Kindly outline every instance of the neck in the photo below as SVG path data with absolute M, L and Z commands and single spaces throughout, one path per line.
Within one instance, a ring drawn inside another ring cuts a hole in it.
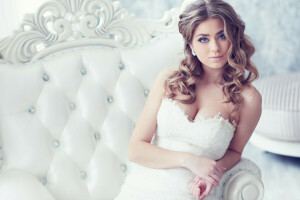
M 203 75 L 201 77 L 201 82 L 205 84 L 210 84 L 223 85 L 225 82 L 223 78 L 223 68 L 219 69 L 214 69 L 206 67 L 203 67 L 204 71 Z

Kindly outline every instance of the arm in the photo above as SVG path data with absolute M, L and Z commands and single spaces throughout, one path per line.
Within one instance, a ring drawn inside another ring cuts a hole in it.
M 236 129 L 235 134 L 225 154 L 221 159 L 216 161 L 227 168 L 227 170 L 231 169 L 235 164 L 239 162 L 242 152 L 244 148 L 251 136 L 260 118 L 261 114 L 261 110 L 262 98 L 260 94 L 253 86 L 248 86 L 243 92 L 244 98 L 244 102 L 241 108 L 240 113 L 240 117 L 239 122 Z
M 165 93 L 164 86 L 164 82 L 168 74 L 171 73 L 171 69 L 166 69 L 161 72 L 156 79 L 148 95 L 145 105 L 137 122 L 134 130 L 131 137 L 129 145 L 129 151 L 128 155 L 131 162 L 135 162 L 148 167 L 155 168 L 170 168 L 183 167 L 184 162 L 184 158 L 186 154 L 182 152 L 176 152 L 161 148 L 150 143 L 156 129 L 157 119 L 157 113 L 161 104 L 161 100 Z

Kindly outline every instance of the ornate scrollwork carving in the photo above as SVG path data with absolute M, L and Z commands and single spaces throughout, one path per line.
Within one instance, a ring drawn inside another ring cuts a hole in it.
M 33 14 L 27 14 L 24 18 L 20 30 L 15 31 L 11 36 L 0 40 L 0 53 L 5 61 L 13 63 L 26 62 L 44 57 L 46 53 L 50 53 L 60 49 L 68 48 L 79 45 L 73 41 L 79 40 L 86 41 L 93 39 L 106 40 L 105 45 L 118 46 L 131 46 L 143 44 L 163 32 L 168 32 L 176 30 L 178 15 L 178 9 L 173 9 L 165 13 L 165 16 L 160 20 L 135 19 L 134 16 L 124 9 L 118 1 L 112 2 L 109 0 L 50 0 L 39 7 L 39 9 Z M 84 46 L 84 41 L 79 44 Z M 69 45 L 62 45 L 67 42 Z

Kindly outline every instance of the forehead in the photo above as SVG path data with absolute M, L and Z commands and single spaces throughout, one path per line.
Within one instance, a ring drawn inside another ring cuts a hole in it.
M 219 31 L 224 30 L 224 26 L 223 21 L 218 18 L 210 18 L 200 23 L 196 28 L 194 34 L 196 37 L 199 34 L 205 34 L 214 35 L 219 32 Z

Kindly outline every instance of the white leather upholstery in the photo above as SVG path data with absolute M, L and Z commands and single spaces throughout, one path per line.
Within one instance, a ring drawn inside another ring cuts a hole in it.
M 0 62 L 0 90 L 2 94 L 0 100 L 0 140 L 3 163 L 0 173 L 0 200 L 78 200 L 111 199 L 118 193 L 130 167 L 127 157 L 128 142 L 154 80 L 158 73 L 165 68 L 177 66 L 182 53 L 182 42 L 181 37 L 177 32 L 166 35 L 162 35 L 144 44 L 131 47 L 110 47 L 106 45 L 93 46 L 89 43 L 61 51 L 56 51 L 45 58 L 25 63 L 13 64 Z M 250 184 L 262 187 L 260 170 L 255 164 L 245 158 L 222 177 L 228 179 L 239 169 L 255 176 L 256 181 Z M 238 194 L 234 199 L 239 199 L 245 185 L 238 184 L 233 186 L 228 186 L 229 193 Z M 218 192 L 223 199 L 224 186 L 220 186 Z M 258 191 L 258 195 L 262 195 L 263 191 Z
M 175 60 L 163 58 L 173 58 L 181 49 L 177 34 L 152 43 L 143 48 L 127 49 L 98 48 L 92 47 L 61 52 L 44 60 L 22 66 L 0 65 L 0 86 L 4 96 L 0 99 L 1 127 L 1 139 L 3 146 L 3 157 L 5 161 L 2 167 L 2 171 L 7 172 L 12 176 L 14 169 L 23 172 L 32 184 L 37 184 L 33 180 L 47 180 L 46 188 L 59 199 L 94 199 L 98 197 L 111 198 L 117 194 L 126 174 L 127 158 L 127 147 L 130 136 L 146 98 L 145 91 L 150 88 L 153 80 L 163 68 L 175 66 Z M 49 78 L 46 82 L 44 78 L 46 73 Z M 120 69 L 120 65 L 124 65 L 124 69 Z M 112 103 L 107 99 L 111 97 Z

